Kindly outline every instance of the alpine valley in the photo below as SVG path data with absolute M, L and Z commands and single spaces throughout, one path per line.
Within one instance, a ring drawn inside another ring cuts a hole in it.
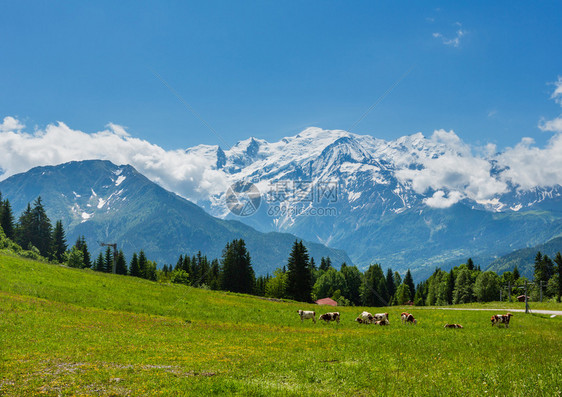
M 437 131 L 429 138 L 419 133 L 389 141 L 343 131 L 309 128 L 296 135 L 273 143 L 251 137 L 224 151 L 220 146 L 201 145 L 184 150 L 187 158 L 197 159 L 224 184 L 210 193 L 198 192 L 195 204 L 153 183 L 130 166 L 117 166 L 107 161 L 84 161 L 33 169 L 0 182 L 0 191 L 10 200 L 16 216 L 40 194 L 52 220 L 62 219 L 70 242 L 79 235 L 85 235 L 90 246 L 98 241 L 118 242 L 126 254 L 143 248 L 150 258 L 161 263 L 174 263 L 180 253 L 194 254 L 198 249 L 210 257 L 219 257 L 226 242 L 236 238 L 245 238 L 258 274 L 264 274 L 284 265 L 296 236 L 304 239 L 315 260 L 329 255 L 336 266 L 345 261 L 364 269 L 374 262 L 403 273 L 410 268 L 417 281 L 426 278 L 438 267 L 445 269 L 465 262 L 470 256 L 483 270 L 497 258 L 519 249 L 537 246 L 562 235 L 562 189 L 560 185 L 534 187 L 513 177 L 517 173 L 496 153 L 472 155 L 472 149 L 463 144 L 453 132 Z M 233 198 L 242 216 L 231 212 Z
M 243 238 L 251 255 L 254 269 L 257 275 L 272 274 L 275 269 L 285 265 L 296 236 L 278 232 L 262 233 L 238 221 L 217 219 L 193 203 L 170 192 L 149 180 L 129 165 L 118 166 L 108 161 L 88 160 L 53 166 L 37 167 L 0 182 L 0 190 L 4 198 L 9 199 L 16 217 L 40 195 L 51 221 L 62 220 L 69 245 L 73 244 L 79 235 L 84 235 L 92 253 L 101 252 L 98 242 L 117 243 L 128 258 L 142 249 L 150 259 L 160 264 L 175 264 L 180 254 L 195 255 L 199 250 L 210 258 L 220 258 L 226 243 L 235 239 Z M 318 243 L 304 242 L 313 257 L 331 256 L 338 263 L 345 261 L 352 263 L 344 251 L 328 248 Z
M 243 191 L 248 182 L 253 183 L 261 194 L 261 204 L 256 212 L 250 216 L 237 217 L 228 210 L 224 193 L 197 202 L 215 216 L 228 219 L 238 219 L 262 231 L 280 231 L 293 233 L 306 239 L 344 250 L 361 269 L 374 262 L 401 272 L 409 268 L 417 279 L 428 277 L 437 266 L 447 268 L 464 262 L 470 257 L 484 269 L 496 258 L 518 249 L 543 243 L 562 234 L 562 191 L 560 186 L 523 188 L 517 182 L 503 177 L 509 171 L 493 154 L 487 159 L 473 156 L 453 132 L 438 131 L 428 139 L 420 133 L 389 141 L 343 131 L 308 128 L 299 134 L 273 143 L 254 138 L 240 142 L 227 151 L 215 146 L 202 145 L 188 149 L 186 153 L 207 159 L 209 169 L 222 171 L 230 184 Z M 445 181 L 443 188 L 419 187 L 413 175 L 422 175 L 431 164 L 450 168 Z M 485 175 L 471 174 L 470 166 L 477 161 Z M 500 192 L 488 197 L 479 197 L 489 187 Z

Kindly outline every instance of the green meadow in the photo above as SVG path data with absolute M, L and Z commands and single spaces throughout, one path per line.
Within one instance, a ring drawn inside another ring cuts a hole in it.
M 0 254 L 0 396 L 53 395 L 118 396 L 249 395 L 256 396 L 325 395 L 463 395 L 545 395 L 562 395 L 562 317 L 516 313 L 509 328 L 490 326 L 490 312 L 433 310 L 412 307 L 366 308 L 340 306 L 341 324 L 301 321 L 296 311 L 302 309 L 325 313 L 331 308 L 293 302 L 276 302 L 251 296 L 195 289 L 181 285 L 161 284 L 140 279 L 68 268 Z M 357 324 L 354 319 L 363 310 L 390 313 L 390 327 Z M 419 320 L 416 326 L 401 325 L 399 314 L 408 310 Z M 461 323 L 465 329 L 443 329 L 444 323 Z M 562 310 L 561 305 L 551 304 L 548 308 Z

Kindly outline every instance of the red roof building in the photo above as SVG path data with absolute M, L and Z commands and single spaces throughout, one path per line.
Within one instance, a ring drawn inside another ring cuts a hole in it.
M 325 305 L 336 306 L 338 305 L 336 301 L 330 298 L 324 298 L 316 301 L 315 302 L 316 304 L 321 305 Z

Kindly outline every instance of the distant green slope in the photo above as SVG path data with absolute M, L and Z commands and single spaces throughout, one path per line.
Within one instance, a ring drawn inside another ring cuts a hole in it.
M 536 254 L 540 251 L 543 255 L 547 255 L 554 259 L 557 252 L 562 252 L 562 237 L 557 237 L 543 244 L 540 244 L 533 247 L 520 249 L 494 260 L 487 269 L 501 274 L 506 271 L 512 271 L 516 265 L 520 273 L 520 274 L 531 279 L 533 277 L 534 267 L 534 261 Z

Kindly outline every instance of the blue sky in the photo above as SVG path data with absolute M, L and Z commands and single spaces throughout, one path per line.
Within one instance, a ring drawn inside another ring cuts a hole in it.
M 375 101 L 400 79 L 398 84 L 352 131 L 389 140 L 420 131 L 429 137 L 435 129 L 454 130 L 465 142 L 476 145 L 496 143 L 499 149 L 517 144 L 524 137 L 533 137 L 539 146 L 553 135 L 536 128 L 541 119 L 550 120 L 560 115 L 560 106 L 550 98 L 562 69 L 561 28 L 562 2 L 467 2 L 460 5 L 449 2 L 292 1 L 111 2 L 56 2 L 0 1 L 0 119 L 12 115 L 31 130 L 59 121 L 85 132 L 101 131 L 109 122 L 125 126 L 131 135 L 168 149 L 185 148 L 201 143 L 225 145 L 156 77 L 157 73 L 230 145 L 251 135 L 273 141 L 311 127 L 349 130 Z

